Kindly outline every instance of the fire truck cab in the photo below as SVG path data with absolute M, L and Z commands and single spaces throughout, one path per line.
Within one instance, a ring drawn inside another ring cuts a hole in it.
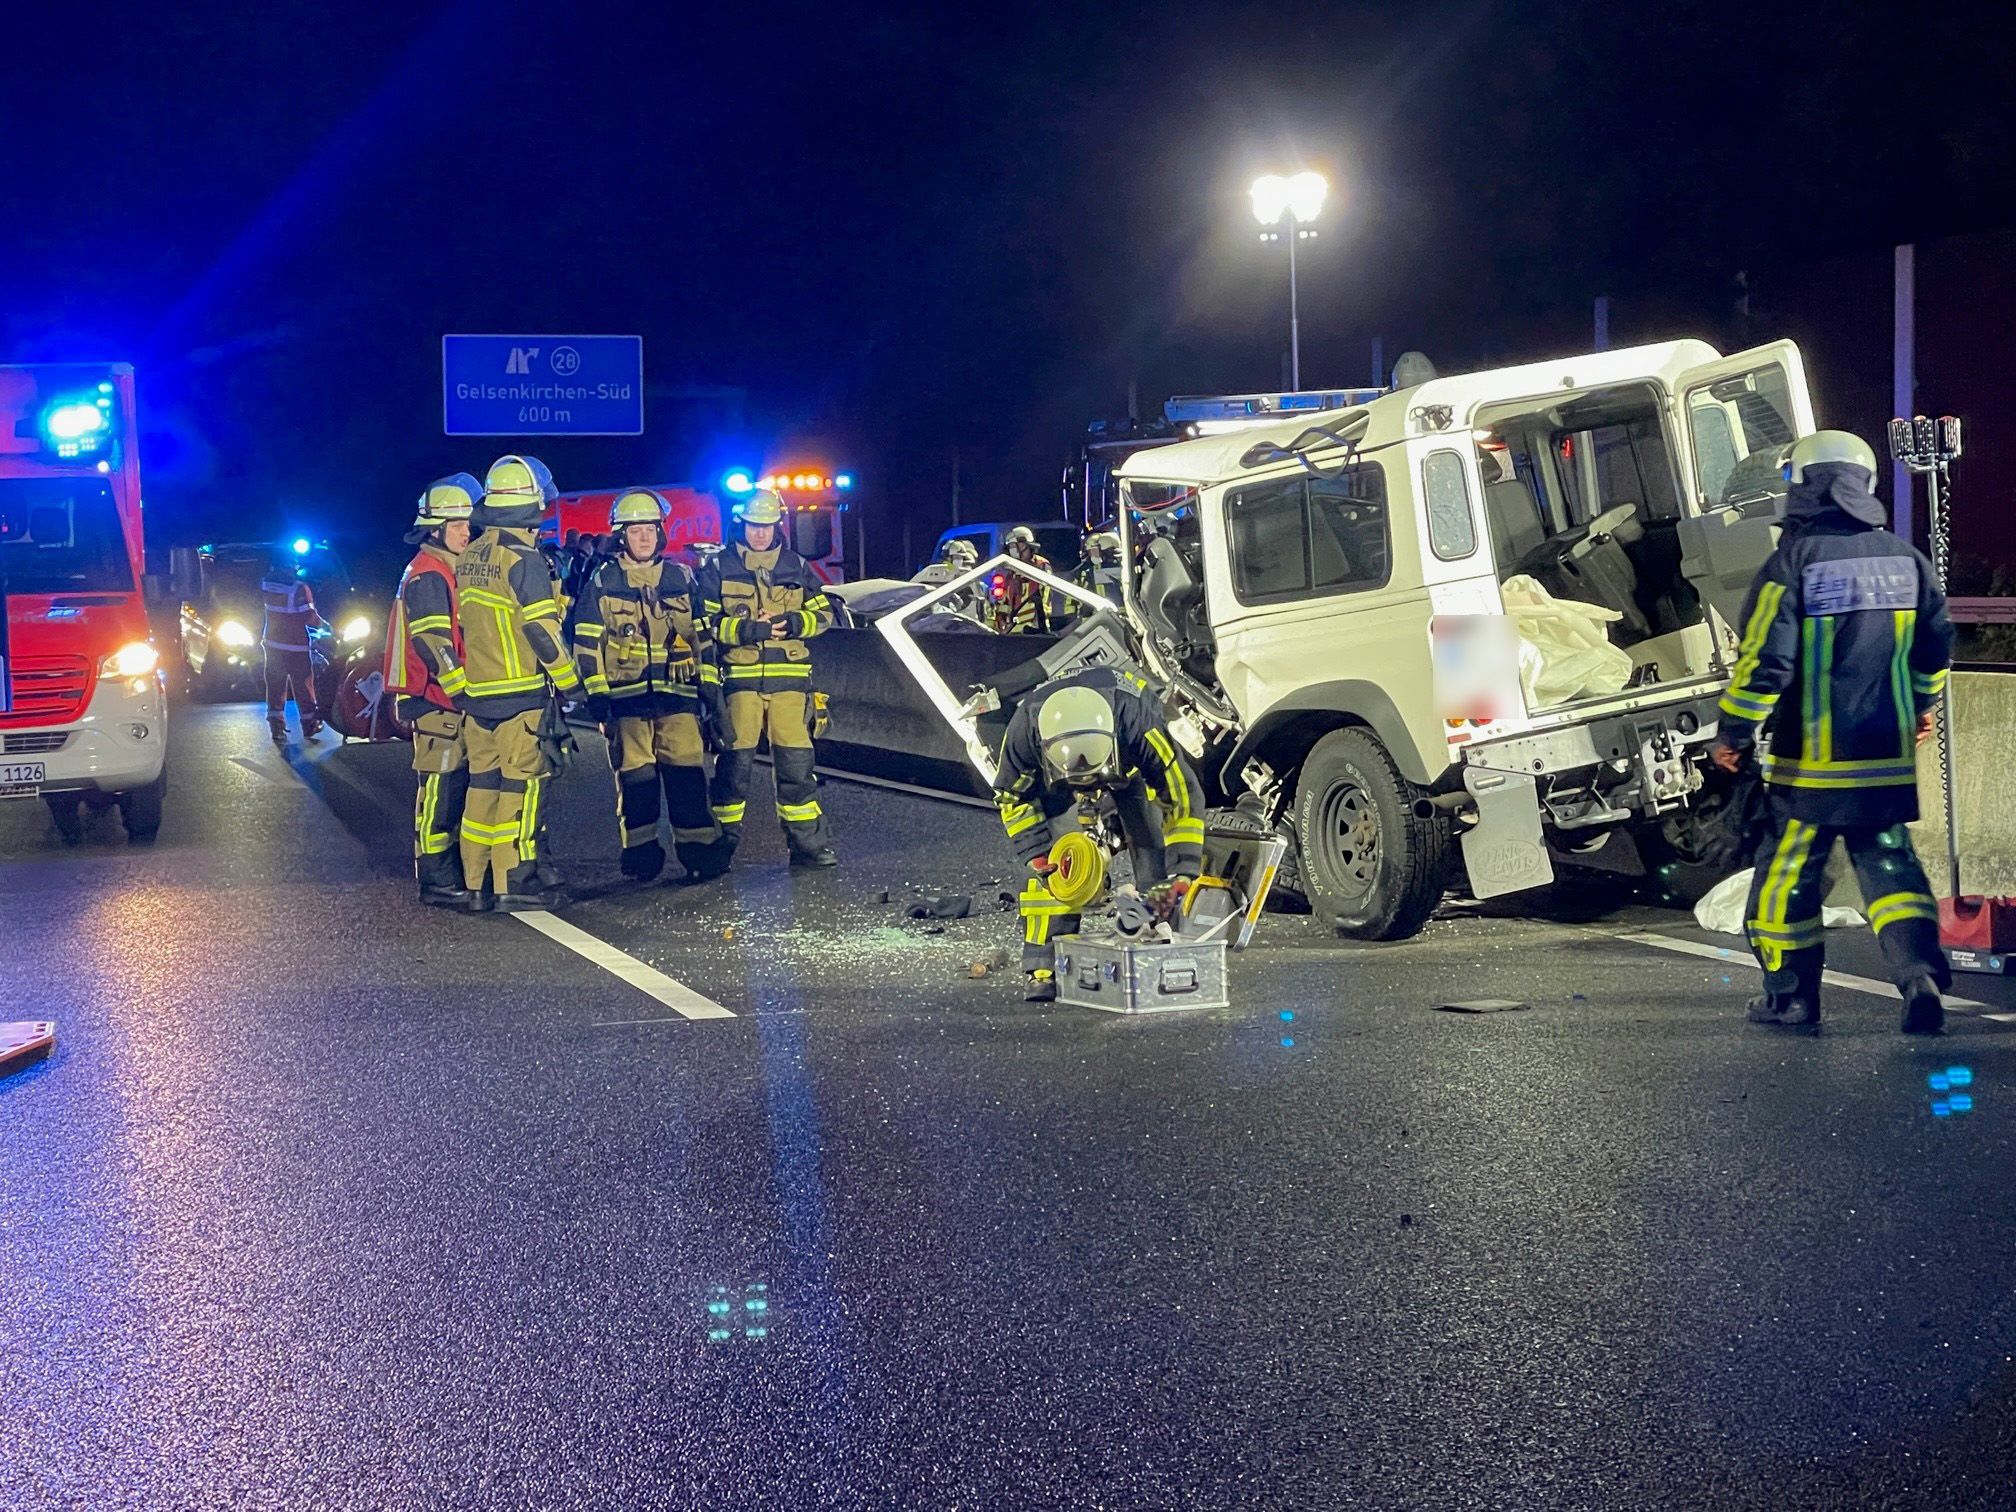
M 152 841 L 162 819 L 167 739 L 165 676 L 149 628 L 142 588 L 143 550 L 134 373 L 128 364 L 48 364 L 0 367 L 0 603 L 4 603 L 5 636 L 0 636 L 0 798 L 43 799 L 66 843 L 81 839 L 80 805 L 119 808 L 131 841 Z

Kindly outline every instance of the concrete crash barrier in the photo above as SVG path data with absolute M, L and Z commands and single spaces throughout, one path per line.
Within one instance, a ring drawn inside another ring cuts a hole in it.
M 2016 741 L 2016 675 L 1990 672 L 1956 672 L 1950 681 L 1949 704 L 1956 760 L 1954 774 L 1963 893 L 1978 896 L 2016 896 L 2016 785 L 2009 781 L 2007 767 Z M 1938 897 L 1949 894 L 1944 811 L 1940 777 L 1939 744 L 1937 736 L 1920 748 L 1918 768 L 1921 820 L 1911 827 L 1914 843 Z
M 863 628 L 832 630 L 819 638 L 815 648 L 819 685 L 830 698 L 831 728 L 819 743 L 820 762 L 837 768 L 956 792 L 984 795 L 982 784 L 966 760 L 962 746 L 878 631 Z M 916 632 L 914 640 L 956 695 L 1030 659 L 1055 643 L 1053 636 Z

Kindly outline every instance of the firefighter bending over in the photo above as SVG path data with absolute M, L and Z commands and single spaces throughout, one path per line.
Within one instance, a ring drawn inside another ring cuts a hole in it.
M 995 798 L 1017 858 L 1030 868 L 1020 898 L 1024 935 L 1023 970 L 1030 978 L 1028 1001 L 1054 1000 L 1054 937 L 1077 930 L 1079 917 L 1053 895 L 1045 879 L 1051 845 L 1080 826 L 1079 809 L 1111 796 L 1126 840 L 1137 889 L 1193 881 L 1201 865 L 1204 834 L 1202 790 L 1188 762 L 1169 735 L 1159 702 L 1138 676 L 1097 667 L 1058 678 L 1033 690 L 1015 711 L 1002 742 Z
M 1868 916 L 1904 1002 L 1901 1027 L 1905 1034 L 1937 1034 L 1943 1026 L 1941 991 L 1951 985 L 1950 969 L 1939 944 L 1936 905 L 1905 828 L 1918 814 L 1915 746 L 1930 734 L 1932 709 L 1945 688 L 1954 631 L 1930 562 L 1910 545 L 1881 527 L 1886 512 L 1870 491 L 1877 465 L 1872 448 L 1850 432 L 1822 431 L 1797 441 L 1790 454 L 1780 542 L 1752 585 L 1742 617 L 1744 630 L 1731 685 L 1721 700 L 1715 761 L 1736 772 L 1765 728 L 1763 768 L 1772 827 L 1757 851 L 1746 929 L 1765 976 L 1766 993 L 1749 1005 L 1753 1023 L 1814 1028 L 1821 1019 L 1823 869 L 1837 837 L 1844 842 L 1860 883 Z
M 771 745 L 777 808 L 793 866 L 824 868 L 837 864 L 827 839 L 814 771 L 812 649 L 809 642 L 834 626 L 834 613 L 821 583 L 806 561 L 781 541 L 782 504 L 775 492 L 758 488 L 737 510 L 741 533 L 703 567 L 700 580 L 706 630 L 720 650 L 728 747 L 718 755 L 712 788 L 713 817 L 722 826 L 724 851 L 730 855 L 739 841 L 756 750 L 766 731 Z
M 575 611 L 574 646 L 591 715 L 604 728 L 615 773 L 623 875 L 645 882 L 657 877 L 666 859 L 659 837 L 660 791 L 670 820 L 675 851 L 689 878 L 701 880 L 721 874 L 729 861 L 721 830 L 710 813 L 703 737 L 700 720 L 702 685 L 720 681 L 703 628 L 695 621 L 695 579 L 681 563 L 667 559 L 664 521 L 670 508 L 659 493 L 632 489 L 615 500 L 609 520 L 620 548 L 585 579 Z
M 508 455 L 491 466 L 474 522 L 483 530 L 457 562 L 457 624 L 462 639 L 466 685 L 456 701 L 464 712 L 470 776 L 460 847 L 469 910 L 521 911 L 559 906 L 565 900 L 557 870 L 545 856 L 545 790 L 553 769 L 539 737 L 554 689 L 564 694 L 579 686 L 578 674 L 562 640 L 558 590 L 535 534 L 556 491 L 548 469 L 535 458 Z
M 468 900 L 457 850 L 469 782 L 465 717 L 455 699 L 467 689 L 457 620 L 456 562 L 469 543 L 474 503 L 481 495 L 481 484 L 470 474 L 457 474 L 430 485 L 420 498 L 415 523 L 404 540 L 419 549 L 399 582 L 386 642 L 384 672 L 386 689 L 398 695 L 397 715 L 412 728 L 412 764 L 416 775 L 415 866 L 421 902 L 435 906 L 465 907 Z

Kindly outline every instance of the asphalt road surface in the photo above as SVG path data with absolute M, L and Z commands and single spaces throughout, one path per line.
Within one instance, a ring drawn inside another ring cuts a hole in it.
M 736 873 L 710 887 L 631 886 L 615 873 L 611 784 L 592 736 L 555 806 L 578 897 L 564 922 L 423 911 L 409 896 L 404 748 L 274 749 L 250 707 L 178 710 L 167 821 L 155 848 L 129 849 L 111 819 L 65 850 L 38 805 L 0 806 L 1 1017 L 55 1017 L 58 1052 L 0 1083 L 0 1504 L 29 1507 L 2007 1507 L 2016 1470 L 2016 1205 L 2010 1201 L 2016 1024 L 1970 1011 L 1930 1043 L 1898 1036 L 1895 999 L 1843 987 L 1819 1037 L 1786 1037 L 1741 1021 L 1756 976 L 1738 942 L 1599 892 L 1542 900 L 1551 918 L 1456 906 L 1405 945 L 1349 946 L 1311 920 L 1275 915 L 1233 970 L 1233 1008 L 1132 1019 L 1024 1003 L 1013 972 L 972 979 L 968 963 L 1015 935 L 994 901 L 1011 868 L 993 816 L 936 799 L 829 782 L 840 870 L 790 874 L 775 830 L 754 821 Z M 934 933 L 902 912 L 913 887 L 975 893 L 980 913 Z M 1479 996 L 1527 1000 L 1529 1011 L 1462 1017 L 1434 1005 Z M 1844 971 L 1880 976 L 1866 939 L 1834 935 Z M 1962 984 L 1993 1013 L 2016 1012 L 1999 981 Z

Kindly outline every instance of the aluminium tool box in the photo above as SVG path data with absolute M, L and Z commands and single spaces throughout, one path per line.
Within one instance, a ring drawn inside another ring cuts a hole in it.
M 1123 1014 L 1141 1014 L 1191 1008 L 1228 1007 L 1226 945 L 1224 938 L 1142 943 L 1073 934 L 1059 937 L 1055 943 L 1058 1002 Z

